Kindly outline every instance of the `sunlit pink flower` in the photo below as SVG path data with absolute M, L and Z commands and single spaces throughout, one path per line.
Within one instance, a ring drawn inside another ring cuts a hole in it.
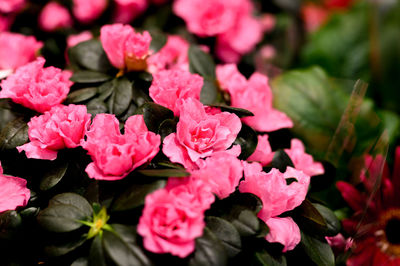
M 148 0 L 114 0 L 114 1 L 116 5 L 116 9 L 114 15 L 114 22 L 119 23 L 129 23 L 135 18 L 147 9 L 148 4 Z
M 107 5 L 107 0 L 73 0 L 73 14 L 77 19 L 79 22 L 84 23 L 89 23 L 99 18 L 105 9 Z
M 293 126 L 293 123 L 287 115 L 273 108 L 272 104 L 273 96 L 266 76 L 259 73 L 254 73 L 247 82 L 237 69 L 236 65 L 228 64 L 229 65 L 217 66 L 217 76 L 221 89 L 228 91 L 231 97 L 231 106 L 246 109 L 252 112 L 254 116 L 242 118 L 242 121 L 252 127 L 257 131 L 266 132 L 274 131 L 283 128 L 289 128 Z M 233 78 L 238 82 L 233 82 L 231 78 Z
M 305 152 L 305 148 L 302 142 L 298 139 L 292 139 L 291 142 L 291 148 L 289 149 L 284 149 L 284 150 L 288 155 L 292 161 L 294 165 L 295 168 L 302 171 L 308 175 L 313 176 L 324 174 L 324 169 L 322 164 L 318 162 L 314 162 L 313 157 Z
M 157 73 L 153 74 L 153 79 L 152 84 L 149 90 L 150 97 L 157 103 L 172 110 L 176 116 L 179 116 L 180 107 L 182 103 L 182 100 L 189 98 L 194 98 L 198 100 L 200 99 L 200 92 L 202 88 L 203 84 L 203 79 L 200 75 L 196 74 L 192 74 L 188 71 L 176 70 L 164 70 Z
M 131 71 L 132 70 L 143 70 L 147 68 L 146 60 L 150 53 L 149 49 L 151 38 L 149 32 L 145 31 L 141 34 L 136 32 L 130 25 L 116 24 L 102 26 L 101 30 L 100 39 L 108 58 L 113 66 L 119 69 Z
M 160 136 L 148 130 L 144 122 L 142 114 L 129 117 L 125 124 L 125 134 L 121 134 L 119 127 L 119 122 L 115 116 L 110 114 L 99 114 L 95 116 L 89 131 L 86 133 L 87 139 L 81 143 L 83 148 L 87 150 L 93 161 L 87 166 L 86 171 L 90 178 L 102 180 L 119 180 L 126 176 L 136 168 L 150 161 L 159 152 Z
M 64 101 L 73 83 L 68 79 L 71 77 L 71 73 L 54 67 L 43 68 L 46 59 L 39 57 L 34 61 L 19 68 L 11 75 L 0 83 L 2 89 L 0 92 L 0 98 L 11 98 L 13 101 L 26 107 L 41 112 L 45 112 Z
M 268 140 L 268 135 L 258 135 L 258 143 L 256 149 L 250 157 L 248 157 L 247 161 L 252 161 L 259 162 L 262 166 L 266 166 L 267 165 L 271 162 L 273 158 L 275 153 L 273 152 L 272 151 L 270 144 Z
M 180 113 L 180 119 L 177 125 L 177 132 L 169 135 L 164 139 L 163 146 L 163 153 L 168 156 L 171 161 L 183 164 L 188 169 L 192 169 L 196 168 L 196 161 L 201 158 L 205 158 L 212 155 L 214 152 L 227 150 L 236 138 L 241 128 L 241 123 L 239 118 L 234 114 L 223 112 L 215 114 L 210 114 L 206 113 L 203 105 L 198 100 L 191 98 L 182 101 Z
M 138 233 L 143 237 L 143 243 L 145 248 L 150 251 L 156 253 L 171 253 L 182 258 L 187 256 L 195 250 L 195 238 L 200 237 L 205 226 L 203 210 L 194 208 L 191 200 L 185 202 L 185 199 L 192 196 L 185 193 L 174 194 L 166 189 L 160 189 L 146 196 L 144 209 L 137 228 Z
M 17 12 L 18 11 L 22 8 L 24 7 L 26 1 L 24 0 L 4 0 L 0 1 L 0 12 L 5 13 Z
M 266 240 L 273 242 L 279 242 L 285 246 L 284 251 L 293 249 L 300 242 L 300 232 L 294 222 L 290 219 L 283 220 L 277 216 L 287 211 L 292 210 L 303 202 L 307 193 L 310 181 L 310 177 L 302 172 L 288 166 L 284 174 L 274 168 L 268 173 L 262 171 L 262 166 L 258 163 L 251 163 L 243 162 L 245 180 L 239 184 L 239 190 L 241 193 L 248 192 L 256 195 L 261 199 L 263 206 L 257 216 L 270 226 L 271 223 L 271 236 L 267 235 Z M 289 236 L 282 228 L 289 225 L 291 234 Z M 294 178 L 297 180 L 287 186 L 287 178 Z M 270 221 L 271 217 L 276 219 Z
M 26 187 L 27 181 L 24 179 L 17 177 L 5 175 L 3 173 L 3 169 L 0 162 L 0 213 L 9 210 L 14 210 L 20 206 L 26 206 L 30 198 L 30 190 Z
M 166 44 L 156 53 L 150 56 L 147 61 L 148 65 L 148 69 L 150 73 L 155 73 L 162 70 L 169 69 L 179 69 L 188 71 L 189 69 L 188 51 L 189 47 L 189 43 L 184 39 L 179 36 L 175 35 L 169 35 Z
M 50 32 L 59 29 L 66 28 L 72 26 L 72 19 L 67 8 L 61 5 L 56 2 L 50 2 L 44 6 L 39 15 L 39 25 L 42 30 Z
M 28 132 L 29 136 L 30 142 L 21 146 L 17 147 L 19 152 L 25 151 L 27 157 L 30 158 L 50 160 L 56 160 L 58 150 L 66 148 L 73 148 L 78 147 L 86 132 L 90 123 L 90 119 L 91 115 L 87 113 L 86 105 L 74 105 L 72 104 L 67 106 L 61 105 L 53 107 L 50 111 L 46 111 L 43 115 L 33 117 L 28 124 L 29 128 Z
M 43 44 L 42 42 L 36 40 L 34 36 L 26 36 L 21 34 L 8 32 L 0 32 L 0 70 L 5 69 L 9 69 L 13 70 L 30 62 L 35 60 L 39 50 L 42 48 Z

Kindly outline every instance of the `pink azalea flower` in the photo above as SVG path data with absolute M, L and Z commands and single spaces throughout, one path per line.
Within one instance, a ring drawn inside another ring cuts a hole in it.
M 186 201 L 187 198 L 193 199 L 197 195 L 189 195 L 185 192 L 186 188 L 175 188 L 175 190 L 182 190 L 182 193 L 173 193 L 166 189 L 161 189 L 147 195 L 145 201 L 145 206 L 136 231 L 143 237 L 143 243 L 145 248 L 150 251 L 156 253 L 171 253 L 182 258 L 187 256 L 195 250 L 195 238 L 200 237 L 205 226 L 204 219 L 204 210 L 195 208 L 192 204 L 195 203 L 196 207 L 198 202 L 191 200 Z
M 0 12 L 5 13 L 17 12 L 18 11 L 24 7 L 26 1 L 24 0 L 3 0 L 1 1 L 0 2 Z
M 257 216 L 270 226 L 271 235 L 267 235 L 266 240 L 272 242 L 279 242 L 285 246 L 284 251 L 293 249 L 300 242 L 300 232 L 296 224 L 290 219 L 283 219 L 276 216 L 293 209 L 301 204 L 305 198 L 310 181 L 310 177 L 302 172 L 288 166 L 285 173 L 282 173 L 278 170 L 273 168 L 270 172 L 266 173 L 262 171 L 262 166 L 258 163 L 251 163 L 243 162 L 245 180 L 239 184 L 239 190 L 241 193 L 248 192 L 256 195 L 261 199 L 263 206 Z M 286 178 L 295 178 L 298 180 L 287 185 Z M 270 221 L 271 218 L 276 219 Z
M 126 176 L 136 168 L 151 160 L 159 152 L 160 136 L 148 131 L 143 119 L 143 115 L 137 115 L 129 117 L 125 124 L 125 133 L 123 136 L 119 129 L 119 122 L 115 116 L 110 114 L 98 114 L 94 119 L 90 128 L 86 135 L 88 140 L 81 142 L 82 147 L 87 150 L 93 161 L 87 166 L 86 171 L 89 177 L 100 180 L 119 180 Z
M 0 162 L 0 213 L 9 210 L 14 210 L 20 206 L 26 206 L 30 198 L 30 190 L 26 187 L 27 181 L 24 179 L 17 177 L 5 175 L 3 173 L 3 169 Z
M 73 0 L 73 14 L 77 19 L 79 22 L 84 23 L 89 23 L 99 18 L 107 6 L 107 0 Z
M 46 59 L 39 57 L 35 61 L 18 68 L 15 73 L 11 75 L 0 83 L 2 89 L 0 92 L 0 98 L 11 98 L 13 101 L 26 107 L 41 112 L 45 112 L 64 101 L 73 83 L 68 79 L 71 77 L 71 73 L 54 67 L 43 68 Z
M 4 15 L 0 14 L 0 33 L 6 31 L 8 31 L 12 24 L 14 19 L 14 16 L 8 15 Z
M 41 11 L 39 15 L 39 25 L 42 30 L 50 32 L 54 31 L 58 29 L 66 28 L 72 26 L 72 19 L 67 8 L 61 5 L 56 2 L 49 2 Z
M 135 18 L 146 10 L 148 6 L 148 1 L 146 0 L 115 0 L 116 8 L 114 15 L 114 22 L 119 23 L 129 23 Z
M 191 177 L 194 178 L 201 179 L 205 183 L 211 187 L 213 193 L 217 195 L 221 199 L 225 198 L 235 191 L 243 174 L 243 167 L 241 161 L 234 155 L 230 154 L 226 152 L 215 152 L 212 156 L 205 159 L 199 166 L 200 169 L 191 171 Z
M 248 81 L 241 75 L 236 66 L 237 65 L 229 65 L 217 66 L 217 78 L 220 84 L 221 89 L 228 91 L 231 97 L 231 106 L 246 109 L 253 112 L 254 116 L 242 118 L 242 121 L 255 129 L 255 130 L 263 132 L 269 132 L 284 128 L 289 128 L 293 126 L 293 123 L 287 115 L 277 110 L 272 107 L 272 101 L 273 95 L 268 83 L 268 78 L 260 73 L 254 73 Z
M 258 143 L 256 149 L 253 153 L 247 160 L 249 161 L 253 161 L 258 162 L 263 166 L 265 166 L 269 164 L 273 159 L 275 153 L 273 152 L 272 151 L 270 144 L 268 140 L 268 135 L 258 135 Z
M 223 112 L 215 114 L 207 114 L 204 107 L 197 99 L 189 98 L 182 101 L 180 113 L 180 119 L 177 125 L 177 132 L 169 135 L 164 139 L 163 146 L 163 153 L 168 156 L 172 162 L 180 163 L 188 169 L 192 169 L 197 168 L 196 163 L 200 158 L 205 158 L 211 156 L 214 152 L 227 150 L 236 138 L 241 128 L 241 123 L 239 118 L 234 114 Z
M 21 34 L 8 32 L 0 32 L 0 70 L 7 69 L 13 70 L 30 62 L 35 60 L 38 51 L 42 48 L 43 44 L 42 42 L 36 40 L 34 36 L 26 36 Z
M 203 78 L 196 74 L 192 74 L 188 71 L 174 70 L 164 70 L 157 73 L 153 74 L 153 79 L 152 84 L 149 90 L 150 97 L 157 103 L 172 110 L 176 116 L 179 116 L 179 112 L 181 104 L 184 99 L 192 98 L 200 100 L 200 94 L 203 84 Z
M 27 157 L 30 158 L 50 160 L 56 160 L 58 150 L 66 148 L 73 148 L 78 147 L 86 132 L 90 123 L 90 119 L 91 115 L 87 113 L 86 105 L 74 105 L 72 104 L 67 106 L 62 105 L 56 106 L 42 115 L 33 117 L 28 124 L 29 128 L 28 132 L 29 136 L 30 142 L 21 146 L 17 147 L 19 152 L 25 151 Z
M 305 152 L 305 148 L 302 142 L 298 139 L 292 139 L 291 142 L 291 148 L 289 149 L 284 149 L 284 150 L 288 155 L 291 159 L 293 163 L 295 168 L 304 172 L 305 173 L 310 176 L 314 176 L 324 174 L 324 169 L 322 164 L 318 162 L 314 162 L 313 157 Z
M 116 24 L 102 26 L 101 30 L 100 39 L 108 58 L 113 66 L 121 70 L 126 69 L 129 71 L 134 70 L 143 70 L 147 68 L 146 60 L 150 53 L 149 49 L 151 38 L 149 32 L 145 31 L 141 34 L 136 32 L 130 25 Z
M 148 65 L 148 71 L 151 73 L 155 73 L 162 70 L 169 69 L 179 69 L 189 71 L 189 64 L 188 55 L 189 43 L 184 39 L 179 36 L 175 35 L 169 35 L 166 44 L 156 53 L 150 56 L 147 61 Z
M 92 33 L 89 31 L 84 31 L 78 34 L 73 35 L 69 35 L 67 39 L 67 48 L 73 47 L 74 46 L 82 42 L 92 39 L 93 37 Z

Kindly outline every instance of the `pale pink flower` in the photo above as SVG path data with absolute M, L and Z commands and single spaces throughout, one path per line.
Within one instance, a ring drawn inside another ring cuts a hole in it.
M 241 124 L 240 120 L 235 114 L 224 112 L 213 114 L 207 114 L 204 107 L 197 99 L 189 98 L 182 101 L 180 113 L 180 119 L 177 125 L 177 132 L 169 135 L 163 140 L 163 153 L 168 156 L 171 161 L 183 164 L 188 169 L 192 169 L 196 168 L 196 162 L 201 158 L 205 158 L 211 156 L 214 152 L 227 150 L 232 144 L 236 138 L 241 128 Z
M 258 143 L 256 149 L 253 153 L 247 160 L 250 161 L 254 161 L 258 162 L 263 166 L 265 166 L 269 164 L 273 159 L 275 153 L 273 152 L 272 151 L 270 144 L 268 140 L 268 135 L 266 134 L 264 135 L 258 135 Z
M 227 152 L 216 152 L 211 156 L 200 162 L 199 167 L 200 169 L 191 171 L 191 177 L 194 178 L 201 179 L 205 183 L 211 187 L 213 193 L 217 195 L 221 199 L 228 197 L 232 193 L 234 192 L 239 183 L 239 182 L 243 175 L 243 167 L 241 162 L 236 156 L 231 154 Z
M 44 6 L 39 15 L 39 25 L 42 30 L 50 32 L 60 29 L 65 28 L 72 26 L 72 18 L 67 8 L 61 5 L 56 2 L 50 2 Z
M 146 196 L 144 209 L 137 228 L 137 232 L 143 237 L 143 243 L 145 248 L 150 251 L 156 253 L 171 253 L 182 258 L 187 256 L 195 250 L 195 239 L 203 234 L 203 230 L 205 226 L 204 217 L 204 210 L 195 208 L 192 205 L 193 201 L 188 201 L 184 205 L 186 196 L 192 197 L 184 193 L 173 194 L 166 189 L 160 189 Z
M 47 111 L 42 115 L 33 117 L 28 124 L 28 133 L 30 142 L 21 146 L 17 147 L 19 152 L 25 151 L 27 157 L 30 158 L 50 160 L 56 160 L 58 150 L 66 148 L 73 148 L 78 147 L 86 132 L 90 123 L 90 119 L 91 115 L 87 113 L 86 105 L 74 105 L 72 104 L 67 106 L 63 105 L 58 105 Z
M 189 62 L 188 55 L 189 43 L 184 39 L 179 36 L 175 35 L 169 35 L 166 44 L 156 53 L 150 56 L 147 61 L 148 65 L 148 71 L 151 73 L 155 73 L 162 70 L 169 69 L 179 69 L 189 71 Z
M 262 171 L 262 166 L 258 163 L 251 163 L 243 162 L 245 180 L 239 184 L 239 191 L 242 193 L 248 192 L 254 194 L 260 198 L 263 204 L 262 208 L 257 216 L 269 225 L 269 220 L 287 211 L 292 210 L 303 202 L 307 193 L 310 181 L 310 177 L 302 172 L 291 167 L 287 167 L 286 172 L 282 173 L 277 169 L 273 168 L 270 172 L 266 173 Z M 299 232 L 292 223 L 290 229 L 293 235 L 280 235 L 282 231 L 279 226 L 279 221 L 283 222 L 287 225 L 290 221 L 273 220 L 271 222 L 273 235 L 269 237 L 267 235 L 266 239 L 283 244 L 285 247 L 284 251 L 293 249 L 300 239 Z M 287 178 L 294 178 L 297 180 L 287 186 Z
M 314 162 L 313 157 L 305 152 L 305 148 L 301 140 L 297 139 L 292 139 L 291 142 L 291 148 L 289 149 L 284 149 L 284 150 L 288 155 L 292 161 L 294 165 L 295 168 L 302 171 L 306 174 L 310 176 L 313 176 L 320 175 L 324 174 L 324 170 L 323 165 L 319 162 Z
M 42 42 L 36 40 L 34 36 L 26 36 L 21 34 L 8 32 L 0 32 L 0 70 L 7 69 L 15 70 L 15 69 L 28 63 L 35 59 L 40 49 L 42 48 L 43 44 Z
M 113 66 L 119 69 L 136 70 L 143 70 L 147 68 L 146 60 L 150 53 L 149 49 L 151 38 L 149 32 L 145 31 L 141 34 L 136 32 L 130 25 L 116 24 L 102 26 L 101 30 L 100 39 L 108 58 Z
M 270 230 L 266 238 L 267 242 L 275 242 L 280 243 L 285 246 L 282 251 L 285 252 L 293 249 L 301 242 L 301 237 L 300 230 L 298 226 L 291 217 L 280 218 L 279 216 L 274 218 L 269 218 L 266 222 Z
M 114 15 L 114 22 L 119 23 L 129 23 L 135 18 L 146 10 L 148 6 L 148 0 L 114 0 L 114 1 L 116 5 Z
M 269 132 L 284 128 L 288 128 L 293 127 L 293 123 L 287 115 L 273 108 L 272 104 L 273 96 L 266 76 L 259 73 L 254 73 L 247 82 L 244 77 L 240 78 L 241 74 L 237 69 L 236 65 L 224 65 L 222 66 L 217 66 L 217 78 L 220 84 L 221 89 L 228 91 L 231 97 L 231 106 L 246 109 L 252 112 L 254 116 L 242 118 L 242 121 L 255 129 L 255 130 L 263 132 Z M 233 77 L 241 83 L 236 84 L 229 79 L 229 77 Z
M 11 98 L 13 101 L 26 107 L 41 112 L 45 112 L 64 101 L 73 83 L 68 79 L 71 77 L 71 73 L 54 67 L 43 68 L 46 59 L 39 57 L 34 61 L 19 68 L 11 75 L 0 83 L 2 89 L 0 92 L 0 98 Z
M 24 179 L 17 177 L 5 175 L 3 173 L 3 169 L 0 162 L 0 213 L 9 210 L 14 210 L 20 206 L 26 206 L 30 198 L 30 190 L 26 187 L 27 181 Z
M 73 14 L 77 19 L 79 22 L 84 23 L 89 23 L 99 18 L 107 6 L 107 0 L 73 0 Z
M 5 13 L 17 12 L 23 8 L 25 4 L 26 1 L 24 0 L 1 0 L 0 3 L 0 12 Z
M 115 116 L 110 114 L 98 114 L 94 119 L 90 128 L 86 135 L 88 140 L 81 142 L 82 147 L 87 150 L 93 161 L 87 166 L 86 171 L 89 177 L 100 180 L 110 180 L 110 181 L 122 179 L 136 168 L 150 161 L 159 151 L 160 140 L 160 136 L 148 130 L 144 122 L 142 114 L 129 117 L 125 124 L 125 134 L 121 134 L 119 127 L 119 122 Z
M 203 79 L 200 75 L 196 74 L 192 74 L 188 71 L 176 70 L 164 70 L 157 73 L 153 74 L 153 79 L 151 87 L 149 89 L 149 95 L 156 103 L 168 108 L 173 111 L 176 116 L 179 116 L 180 107 L 183 99 L 194 98 L 200 101 L 200 94 L 203 84 Z

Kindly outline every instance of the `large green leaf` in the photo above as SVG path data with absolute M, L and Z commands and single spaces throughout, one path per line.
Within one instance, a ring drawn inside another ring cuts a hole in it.
M 68 241 L 64 243 L 46 246 L 44 250 L 47 255 L 55 257 L 64 255 L 74 250 L 80 246 L 83 245 L 86 240 L 87 240 L 86 237 L 81 237 L 77 239 L 72 241 Z
M 266 266 L 285 266 L 287 265 L 286 258 L 283 256 L 275 257 L 270 254 L 266 251 L 261 251 L 263 252 L 256 252 L 255 255 L 254 261 L 255 265 Z
M 189 64 L 190 72 L 199 74 L 205 78 L 209 79 L 210 80 L 216 80 L 215 65 L 215 64 L 210 54 L 209 54 L 205 52 L 198 46 L 192 46 L 194 45 L 190 46 L 188 54 L 189 58 Z
M 89 259 L 89 266 L 107 266 L 107 263 L 104 252 L 102 237 L 102 235 L 97 235 L 93 240 L 93 241 L 90 248 Z
M 339 220 L 336 216 L 333 211 L 326 207 L 322 205 L 317 203 L 313 203 L 314 207 L 317 209 L 324 219 L 326 223 L 327 226 L 326 235 L 330 236 L 334 236 L 338 234 L 341 228 L 341 224 Z
M 212 105 L 217 103 L 219 94 L 217 85 L 215 80 L 211 80 L 206 78 L 204 80 L 203 86 L 201 90 L 200 96 L 200 100 L 203 104 L 208 105 Z
M 83 70 L 82 71 L 78 71 L 74 73 L 70 80 L 77 83 L 98 83 L 107 81 L 111 79 L 112 77 L 106 74 L 99 72 Z
M 96 87 L 88 87 L 90 88 L 86 88 L 74 91 L 69 94 L 66 101 L 69 103 L 80 103 L 90 99 L 96 95 L 98 90 Z
M 27 124 L 24 120 L 23 118 L 17 118 L 15 119 L 10 122 L 1 130 L 0 135 L 0 150 L 5 149 L 13 149 L 17 147 L 18 146 L 22 145 L 28 141 L 28 128 Z
M 111 66 L 105 53 L 102 46 L 101 42 L 98 40 L 90 40 L 88 41 L 82 42 L 73 47 L 68 50 L 68 54 L 72 65 L 75 65 L 81 68 L 90 70 L 94 71 L 105 72 L 111 68 Z
M 242 127 L 234 143 L 235 144 L 239 144 L 241 147 L 241 153 L 239 157 L 242 160 L 246 160 L 255 150 L 257 146 L 258 142 L 258 138 L 256 132 L 250 127 L 242 123 Z
M 302 232 L 301 233 L 301 246 L 305 252 L 316 265 L 327 266 L 331 266 L 335 265 L 335 258 L 332 250 L 328 243 L 324 240 L 314 237 L 311 236 Z
M 183 169 L 146 169 L 142 170 L 137 170 L 137 172 L 141 174 L 146 176 L 157 177 L 164 177 L 168 178 L 169 177 L 183 177 L 190 176 L 190 173 L 186 171 Z
M 108 106 L 109 112 L 114 114 L 118 116 L 119 115 L 120 115 L 127 110 L 132 100 L 132 83 L 126 78 L 116 79 L 116 84 L 114 88 L 114 90 L 111 95 L 107 102 Z
M 64 176 L 67 171 L 68 167 L 68 162 L 64 161 L 58 161 L 53 165 L 51 165 L 51 168 L 43 175 L 41 180 L 40 183 L 40 189 L 43 191 L 50 189 L 59 183 Z
M 146 125 L 148 129 L 149 130 L 153 132 L 158 133 L 159 128 L 163 121 L 168 119 L 172 119 L 175 117 L 174 116 L 173 112 L 169 109 L 163 106 L 150 102 L 146 102 L 146 103 L 139 107 L 136 113 L 143 114 L 143 118 Z
M 70 205 L 75 207 L 79 209 L 82 214 L 89 216 L 91 215 L 93 210 L 92 207 L 87 200 L 83 197 L 75 193 L 72 193 L 68 192 L 66 193 L 58 194 L 51 199 L 49 203 L 49 206 L 58 205 Z

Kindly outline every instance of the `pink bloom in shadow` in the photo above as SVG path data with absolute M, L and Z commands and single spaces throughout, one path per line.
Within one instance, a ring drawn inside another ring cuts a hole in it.
M 263 166 L 265 166 L 269 164 L 273 159 L 275 153 L 273 152 L 272 151 L 270 144 L 268 140 L 268 135 L 266 134 L 264 135 L 258 135 L 258 143 L 256 149 L 253 153 L 247 160 L 249 161 L 253 161 L 258 162 Z

